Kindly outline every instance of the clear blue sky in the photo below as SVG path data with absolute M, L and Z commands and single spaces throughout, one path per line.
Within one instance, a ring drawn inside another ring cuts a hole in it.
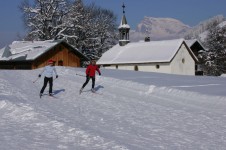
M 126 14 L 127 20 L 132 29 L 135 29 L 137 24 L 146 16 L 159 17 L 169 17 L 177 19 L 190 26 L 196 25 L 200 22 L 214 16 L 221 14 L 226 16 L 226 0 L 83 0 L 87 3 L 95 2 L 99 6 L 104 8 L 111 9 L 118 17 L 118 22 L 119 24 L 121 19 L 122 13 L 122 3 L 124 2 L 126 6 Z M 17 35 L 18 33 L 23 35 L 24 29 L 22 19 L 22 15 L 18 7 L 23 0 L 0 0 L 0 48 L 7 44 L 11 43 L 12 41 L 17 39 Z

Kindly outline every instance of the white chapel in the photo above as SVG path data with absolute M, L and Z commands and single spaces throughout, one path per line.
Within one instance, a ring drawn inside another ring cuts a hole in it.
M 97 62 L 97 64 L 105 68 L 110 69 L 132 70 L 137 71 L 154 72 L 174 74 L 185 75 L 195 75 L 196 69 L 196 65 L 199 61 L 184 39 L 179 39 L 159 41 L 150 41 L 148 37 L 144 41 L 131 43 L 129 39 L 129 33 L 130 27 L 127 22 L 124 9 L 125 7 L 123 3 L 123 16 L 119 27 L 118 28 L 120 37 L 119 38 L 119 43 L 104 53 L 101 58 Z

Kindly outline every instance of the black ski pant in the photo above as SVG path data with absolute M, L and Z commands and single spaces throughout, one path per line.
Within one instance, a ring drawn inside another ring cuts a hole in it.
M 49 77 L 45 77 L 44 80 L 44 84 L 40 92 L 42 94 L 44 91 L 48 83 L 49 83 L 49 93 L 53 94 L 52 93 L 53 81 L 53 77 L 47 78 Z
M 92 88 L 96 87 L 95 86 L 95 76 L 92 77 L 88 76 L 86 76 L 86 80 L 82 87 L 83 88 L 87 85 L 91 77 L 92 80 Z

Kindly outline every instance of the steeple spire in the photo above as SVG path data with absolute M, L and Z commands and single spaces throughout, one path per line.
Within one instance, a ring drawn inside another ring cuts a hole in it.
M 127 23 L 127 21 L 125 15 L 125 6 L 124 2 L 122 6 L 123 10 L 123 14 L 120 26 L 118 27 L 120 35 L 119 42 L 120 45 L 123 46 L 130 42 L 129 39 L 129 33 L 130 27 Z

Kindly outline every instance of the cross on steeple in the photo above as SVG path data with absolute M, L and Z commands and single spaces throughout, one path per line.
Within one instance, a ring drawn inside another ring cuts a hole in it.
M 124 11 L 125 7 L 124 2 L 122 6 L 123 8 L 123 14 L 125 14 L 125 9 Z

